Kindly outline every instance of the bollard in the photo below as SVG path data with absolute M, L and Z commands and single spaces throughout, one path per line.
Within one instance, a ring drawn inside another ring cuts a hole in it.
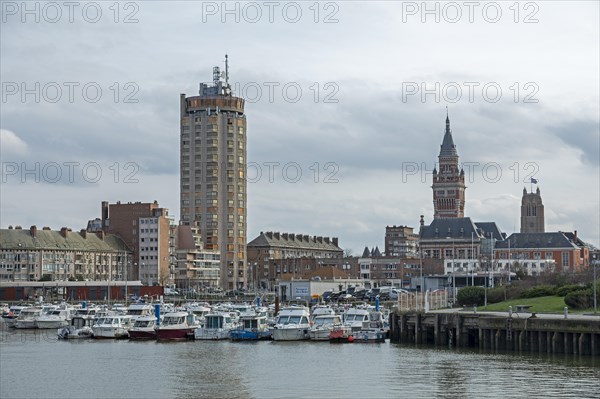
M 475 306 L 473 307 L 474 313 L 477 313 L 477 306 Z
M 512 306 L 509 306 L 509 317 L 512 317 L 513 309 L 512 311 Z
M 565 306 L 564 309 L 564 318 L 567 319 L 568 313 L 568 307 Z

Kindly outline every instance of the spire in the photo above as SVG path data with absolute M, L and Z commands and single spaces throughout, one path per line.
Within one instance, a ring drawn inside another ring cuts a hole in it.
M 450 156 L 454 157 L 458 156 L 455 145 L 453 141 L 449 117 L 447 112 L 446 127 L 444 136 L 439 156 Z

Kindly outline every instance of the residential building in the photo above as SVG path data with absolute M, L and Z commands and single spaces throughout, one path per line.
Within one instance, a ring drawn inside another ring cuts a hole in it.
M 198 228 L 187 225 L 180 225 L 175 227 L 175 251 L 176 263 L 174 280 L 177 287 L 192 289 L 199 291 L 205 288 L 211 287 L 215 288 L 219 286 L 220 278 L 220 251 L 204 249 L 200 233 Z
M 385 254 L 389 257 L 399 257 L 403 258 L 410 257 L 416 257 L 417 255 L 418 234 L 414 233 L 412 227 L 404 226 L 397 226 L 386 226 L 385 243 Z
M 101 218 L 104 231 L 108 233 L 117 235 L 133 250 L 133 261 L 130 267 L 128 279 L 133 280 L 139 280 L 146 285 L 164 285 L 169 283 L 170 266 L 172 262 L 170 225 L 172 221 L 166 208 L 161 208 L 157 202 L 150 203 L 134 202 L 110 204 L 103 200 L 101 208 Z
M 213 68 L 213 83 L 200 83 L 199 96 L 180 95 L 180 190 L 181 224 L 199 227 L 205 249 L 220 251 L 220 284 L 223 289 L 241 288 L 246 285 L 247 184 L 245 176 L 246 162 L 246 116 L 244 112 L 244 99 L 233 96 L 228 79 L 227 55 L 224 82 L 219 67 Z
M 275 232 L 261 232 L 258 237 L 248 243 L 248 258 L 250 287 L 256 286 L 265 288 L 271 285 L 282 275 L 288 272 L 300 275 L 308 270 L 313 270 L 319 266 L 330 265 L 336 265 L 348 270 L 352 267 L 350 262 L 343 260 L 353 258 L 343 258 L 343 251 L 338 245 L 338 241 L 336 237 L 331 238 L 327 237 Z
M 85 230 L 75 232 L 63 226 L 60 231 L 53 231 L 48 226 L 40 230 L 34 225 L 27 230 L 18 226 L 0 230 L 0 281 L 5 282 L 50 281 L 65 281 L 69 280 L 90 281 L 126 281 L 126 271 L 131 262 L 132 251 L 121 238 L 112 234 L 106 234 L 102 231 L 95 233 L 90 233 Z

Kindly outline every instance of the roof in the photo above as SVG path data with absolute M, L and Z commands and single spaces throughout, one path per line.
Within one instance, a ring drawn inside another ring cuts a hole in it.
M 475 222 L 476 227 L 480 230 L 481 235 L 485 238 L 491 239 L 492 238 L 496 240 L 504 240 L 505 237 L 498 227 L 495 222 Z
M 4 249 L 64 250 L 85 251 L 103 251 L 108 252 L 131 251 L 124 241 L 117 236 L 112 234 L 106 234 L 103 240 L 93 233 L 86 233 L 86 238 L 83 237 L 81 233 L 69 231 L 66 238 L 58 231 L 38 229 L 34 237 L 29 229 L 0 229 L 0 246 Z
M 447 115 L 446 122 L 446 128 L 443 140 L 441 147 L 439 157 L 454 157 L 458 156 L 455 145 L 453 141 L 452 133 L 450 127 L 450 121 Z
M 420 237 L 421 240 L 430 240 L 441 239 L 470 240 L 473 232 L 473 239 L 478 239 L 482 238 L 477 227 L 468 216 L 461 218 L 438 218 L 433 220 L 429 226 L 422 226 Z
M 275 233 L 269 232 L 265 233 L 261 232 L 259 236 L 247 244 L 247 247 L 269 247 L 290 248 L 333 251 L 344 252 L 337 244 L 337 238 L 333 238 L 325 237 L 283 233 Z
M 352 277 L 348 273 L 333 266 L 324 266 L 315 269 L 308 273 L 304 275 L 304 279 L 305 278 L 311 279 L 318 276 L 322 279 L 346 278 Z
M 510 242 L 510 249 L 541 249 L 562 248 L 577 249 L 578 247 L 561 232 L 546 232 L 544 233 L 513 233 L 505 241 L 497 241 L 495 244 L 495 249 L 508 249 Z

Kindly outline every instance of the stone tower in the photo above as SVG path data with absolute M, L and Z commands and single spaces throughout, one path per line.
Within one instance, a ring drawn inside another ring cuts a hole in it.
M 523 194 L 521 208 L 521 224 L 520 233 L 545 233 L 544 208 L 542 201 L 539 187 L 537 187 L 535 192 L 527 193 L 526 188 L 523 189 Z
M 432 187 L 433 191 L 434 218 L 460 218 L 464 217 L 465 196 L 464 171 L 458 167 L 458 156 L 453 139 L 448 115 L 447 114 L 445 132 L 438 159 L 439 172 L 435 167 L 433 171 L 433 183 Z

